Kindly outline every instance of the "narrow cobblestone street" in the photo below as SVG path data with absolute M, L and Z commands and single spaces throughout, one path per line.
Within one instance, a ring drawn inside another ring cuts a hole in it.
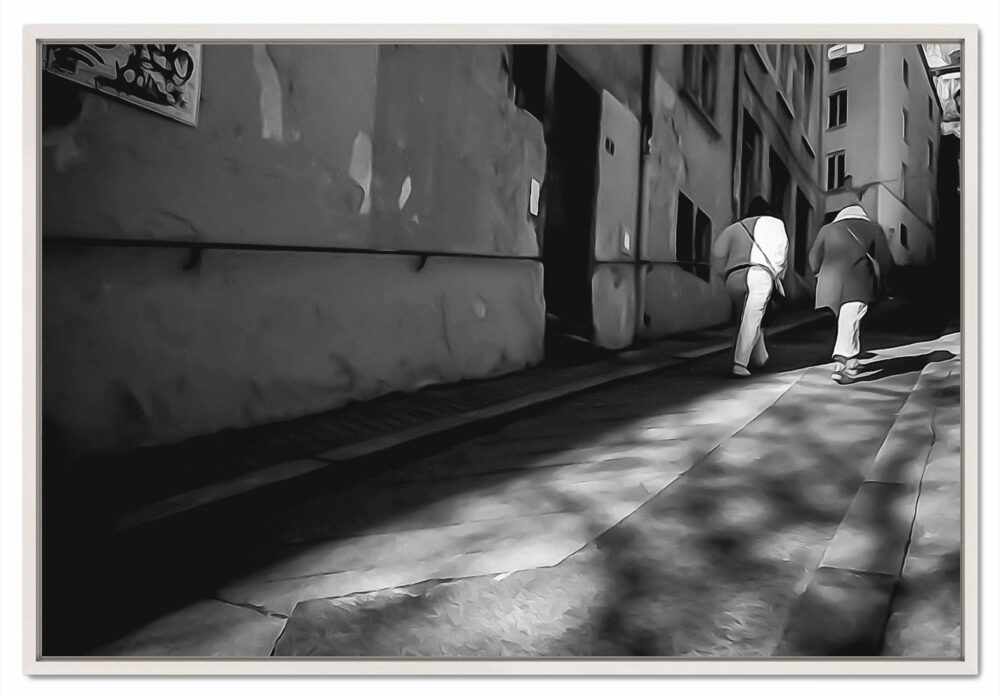
M 823 649 L 805 627 L 815 623 L 830 583 L 851 595 L 838 609 L 844 617 L 882 605 L 877 645 L 900 570 L 915 515 L 914 536 L 883 647 L 887 655 L 958 655 L 958 495 L 959 333 L 942 337 L 876 325 L 865 340 L 870 352 L 859 380 L 840 386 L 829 379 L 827 333 L 808 328 L 774 339 L 770 369 L 742 382 L 722 377 L 727 359 L 721 354 L 596 389 L 517 419 L 493 433 L 428 454 L 347 488 L 309 491 L 265 513 L 248 530 L 253 554 L 208 597 L 169 613 L 94 653 L 111 655 L 546 656 L 570 655 L 753 656 L 804 654 Z M 932 423 L 933 442 L 891 433 L 913 420 Z M 834 621 L 829 629 L 847 654 L 865 641 Z M 881 507 L 890 493 L 892 514 L 866 516 L 865 509 Z

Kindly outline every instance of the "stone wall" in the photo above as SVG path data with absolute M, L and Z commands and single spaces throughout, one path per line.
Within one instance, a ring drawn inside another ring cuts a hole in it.
M 535 224 L 528 214 L 529 180 L 544 178 L 545 150 L 540 123 L 510 102 L 502 46 L 206 45 L 199 123 L 190 127 L 67 83 L 58 87 L 79 101 L 79 115 L 43 135 L 43 408 L 48 427 L 60 432 L 75 452 L 113 450 L 163 443 L 231 427 L 244 427 L 321 410 L 391 391 L 520 369 L 543 358 L 544 306 Z

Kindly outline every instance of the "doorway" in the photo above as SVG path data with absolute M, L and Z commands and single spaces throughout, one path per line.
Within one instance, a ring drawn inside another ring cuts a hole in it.
M 799 275 L 805 277 L 807 273 L 810 231 L 812 226 L 812 208 L 806 196 L 801 189 L 797 189 L 795 211 L 796 216 L 794 247 L 794 270 Z
M 787 223 L 789 216 L 789 199 L 790 175 L 786 166 L 773 149 L 769 153 L 769 165 L 771 184 L 771 189 L 770 203 L 773 214 L 786 223 L 786 229 L 790 227 Z
M 547 166 L 543 192 L 545 212 L 542 240 L 542 260 L 544 268 L 544 294 L 546 305 L 546 337 L 550 346 L 565 339 L 591 340 L 593 336 L 591 273 L 593 257 L 593 225 L 601 103 L 599 92 L 561 57 L 556 56 L 551 107 L 546 114 Z

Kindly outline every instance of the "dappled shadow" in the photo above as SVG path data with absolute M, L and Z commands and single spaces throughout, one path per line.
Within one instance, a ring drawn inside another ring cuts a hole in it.
M 775 423 L 785 423 L 793 437 L 775 439 L 773 423 L 745 429 L 740 436 L 707 459 L 622 524 L 603 535 L 596 543 L 621 590 L 602 610 L 601 631 L 605 642 L 630 655 L 743 656 L 769 656 L 779 642 L 786 618 L 863 479 L 865 464 L 872 457 L 890 424 L 884 421 L 869 432 L 864 446 L 831 436 L 819 428 L 807 428 L 809 415 L 794 403 L 775 415 Z M 746 465 L 723 450 L 754 451 L 755 447 L 746 438 L 770 440 L 773 447 L 769 460 Z M 900 394 L 884 407 L 897 409 L 904 395 Z
M 420 655 L 473 656 L 525 655 L 656 656 L 769 656 L 779 642 L 788 614 L 858 488 L 908 389 L 902 383 L 891 393 L 882 385 L 863 388 L 880 394 L 875 405 L 861 411 L 852 406 L 862 392 L 843 392 L 817 374 L 726 444 L 716 449 L 623 521 L 610 527 L 585 501 L 553 486 L 542 493 L 558 509 L 575 511 L 584 518 L 594 542 L 555 567 L 517 572 L 505 577 L 475 577 L 432 587 L 408 587 L 417 597 L 396 604 L 391 594 L 374 593 L 361 610 L 351 611 L 343 600 L 317 600 L 299 605 L 279 646 L 278 654 L 319 655 L 393 655 L 409 649 Z
M 894 612 L 888 623 L 882 656 L 939 657 L 959 657 L 961 649 L 961 552 L 956 549 L 930 561 L 923 559 L 920 571 L 905 573 L 896 589 L 893 601 Z
M 454 434 L 386 451 L 109 539 L 87 501 L 65 487 L 45 501 L 47 506 L 60 505 L 61 528 L 47 530 L 45 545 L 45 655 L 82 654 L 159 615 L 207 595 L 236 578 L 297 553 L 316 540 L 359 535 L 389 529 L 412 514 L 427 512 L 433 521 L 435 505 L 491 486 L 500 489 L 538 470 L 540 456 L 589 447 L 603 440 L 615 447 L 633 442 L 628 425 L 665 411 L 682 411 L 688 402 L 730 389 L 724 355 L 625 381 L 485 424 L 470 425 L 457 436 L 471 439 L 456 446 Z M 711 562 L 707 576 L 692 575 L 689 569 L 668 566 L 673 551 L 667 542 L 642 562 L 629 557 L 628 544 L 600 543 L 608 594 L 592 609 L 603 615 L 581 625 L 581 632 L 605 636 L 598 643 L 625 655 L 665 650 L 662 639 L 651 637 L 667 625 L 660 614 L 647 631 L 629 617 L 651 597 L 652 588 L 691 582 L 735 588 L 774 574 L 774 560 L 760 556 L 752 541 L 784 528 L 824 526 L 836 519 L 836 509 L 824 507 L 823 499 L 840 500 L 855 485 L 850 471 L 831 466 L 820 490 L 831 493 L 816 501 L 806 494 L 816 485 L 807 470 L 786 459 L 755 471 L 704 468 L 705 489 L 671 486 L 686 492 L 670 504 L 681 518 L 666 517 L 649 529 L 697 529 L 685 543 L 704 550 Z M 828 347 L 808 335 L 791 333 L 771 343 L 775 372 L 827 362 Z M 817 455 L 838 462 L 839 444 L 801 408 L 780 410 L 787 435 L 797 437 Z M 746 520 L 722 526 L 705 525 L 731 501 L 749 496 L 747 485 L 768 513 L 759 518 L 760 529 Z M 871 347 L 898 345 L 912 340 L 872 334 Z M 422 469 L 420 486 L 396 474 L 379 480 L 378 474 Z M 573 505 L 548 488 L 553 508 L 573 510 Z M 578 463 L 571 457 L 550 466 L 553 470 Z M 680 639 L 673 651 L 685 654 L 689 641 Z M 594 520 L 593 539 L 607 529 Z M 694 603 L 701 615 L 711 607 Z

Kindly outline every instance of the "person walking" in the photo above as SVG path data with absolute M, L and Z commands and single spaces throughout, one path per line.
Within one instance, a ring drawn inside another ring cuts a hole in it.
M 893 261 L 889 247 L 881 227 L 870 219 L 862 206 L 854 204 L 843 208 L 832 222 L 821 228 L 809 254 L 810 267 L 817 276 L 815 308 L 819 310 L 830 309 L 837 317 L 837 332 L 833 353 L 835 364 L 831 378 L 842 383 L 858 376 L 861 350 L 860 338 L 861 324 L 870 304 L 876 300 L 881 290 L 882 280 L 891 268 Z
M 749 368 L 763 366 L 769 358 L 765 343 L 762 321 L 774 290 L 783 296 L 784 290 L 781 281 L 785 273 L 788 242 L 783 221 L 772 215 L 768 201 L 758 196 L 751 201 L 746 217 L 724 228 L 712 244 L 712 267 L 717 276 L 722 278 L 733 300 L 739 324 L 737 329 L 733 352 L 732 375 L 745 378 L 751 374 Z

